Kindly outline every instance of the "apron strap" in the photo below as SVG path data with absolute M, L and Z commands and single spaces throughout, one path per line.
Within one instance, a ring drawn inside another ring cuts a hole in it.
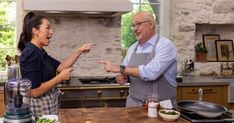
M 159 35 L 158 35 L 155 43 L 152 51 L 154 57 L 156 53 L 155 54 L 155 49 L 159 41 L 160 37 Z M 156 84 L 158 83 L 154 82 L 153 83 L 153 94 L 157 94 L 158 93 L 158 89 Z
M 158 34 L 156 41 L 152 50 L 153 56 L 155 56 L 155 49 L 160 39 L 160 36 Z

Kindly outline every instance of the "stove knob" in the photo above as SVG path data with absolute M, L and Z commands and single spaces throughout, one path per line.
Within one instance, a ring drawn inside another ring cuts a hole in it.
M 105 101 L 103 105 L 105 105 L 103 107 L 107 108 L 108 107 L 108 103 L 106 102 Z
M 120 97 L 123 97 L 125 92 L 124 90 L 120 90 Z
M 100 97 L 102 96 L 102 91 L 97 91 L 97 96 Z
M 63 95 L 67 95 L 67 91 L 60 91 L 60 94 Z

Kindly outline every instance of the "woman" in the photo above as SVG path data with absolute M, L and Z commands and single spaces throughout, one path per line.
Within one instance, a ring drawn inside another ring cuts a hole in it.
M 18 47 L 22 53 L 20 58 L 20 62 L 21 72 L 23 78 L 27 78 L 32 81 L 31 98 L 31 110 L 34 116 L 49 114 L 58 114 L 58 103 L 59 91 L 56 87 L 61 81 L 70 79 L 70 75 L 72 70 L 71 66 L 72 66 L 81 54 L 85 53 L 90 51 L 90 47 L 94 45 L 93 43 L 86 44 L 77 49 L 65 60 L 61 63 L 47 54 L 47 53 L 43 48 L 44 46 L 48 46 L 50 41 L 48 40 L 52 37 L 53 31 L 49 21 L 46 17 L 29 12 L 24 18 L 23 31 L 20 36 Z

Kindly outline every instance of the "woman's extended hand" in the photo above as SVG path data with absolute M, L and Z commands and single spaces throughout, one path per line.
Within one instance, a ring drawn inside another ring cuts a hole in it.
M 89 43 L 85 44 L 79 48 L 78 49 L 79 52 L 84 53 L 88 53 L 93 46 L 97 44 L 94 43 Z

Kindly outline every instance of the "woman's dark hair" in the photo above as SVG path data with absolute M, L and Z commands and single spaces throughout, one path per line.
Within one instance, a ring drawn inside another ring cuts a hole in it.
M 20 38 L 18 44 L 18 49 L 21 51 L 23 51 L 24 47 L 25 49 L 25 44 L 26 42 L 30 42 L 32 39 L 33 34 L 32 31 L 33 28 L 39 29 L 41 24 L 42 24 L 42 19 L 47 19 L 46 17 L 41 15 L 37 15 L 32 12 L 30 12 L 24 17 L 23 24 L 23 30 L 20 36 Z

